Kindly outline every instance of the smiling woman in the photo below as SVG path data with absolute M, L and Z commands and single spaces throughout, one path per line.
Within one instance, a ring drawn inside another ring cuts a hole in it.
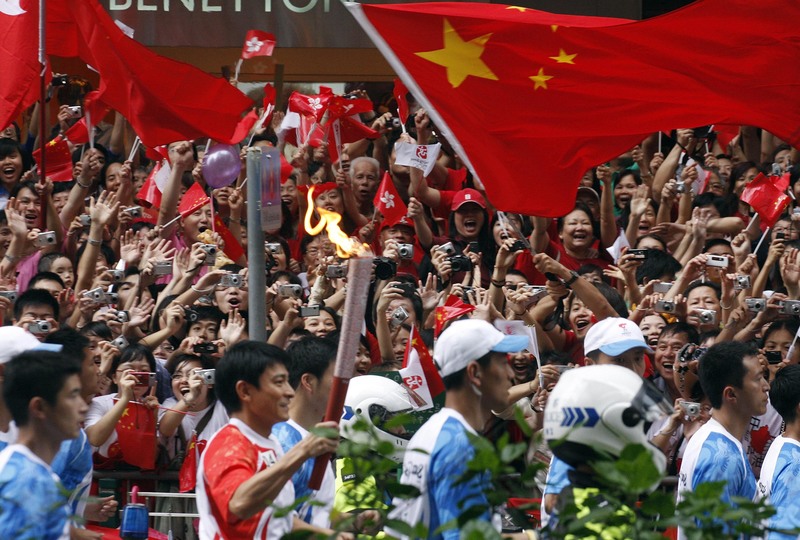
M 30 169 L 32 162 L 29 156 L 18 142 L 9 138 L 0 138 L 0 185 L 0 196 L 7 198 L 9 194 L 19 182 L 23 173 Z

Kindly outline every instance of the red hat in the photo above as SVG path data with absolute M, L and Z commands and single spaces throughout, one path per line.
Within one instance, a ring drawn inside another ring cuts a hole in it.
M 381 231 L 386 228 L 401 226 L 405 226 L 411 228 L 413 234 L 415 232 L 414 223 L 405 215 L 397 219 L 392 222 L 385 220 L 381 223 L 380 229 Z
M 470 188 L 466 188 L 457 192 L 452 201 L 451 207 L 451 211 L 455 211 L 464 204 L 469 203 L 474 203 L 480 206 L 481 208 L 486 209 L 487 207 L 484 197 L 477 190 Z

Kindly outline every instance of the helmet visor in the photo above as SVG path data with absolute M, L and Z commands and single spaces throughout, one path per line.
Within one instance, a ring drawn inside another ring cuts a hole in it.
M 648 380 L 643 380 L 643 384 L 631 403 L 631 407 L 638 412 L 645 421 L 645 432 L 651 424 L 663 416 L 672 414 L 674 410 L 673 406 L 669 402 L 658 388 Z

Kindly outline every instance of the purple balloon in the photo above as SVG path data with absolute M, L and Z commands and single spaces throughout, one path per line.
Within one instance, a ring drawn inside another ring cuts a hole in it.
M 203 177 L 207 184 L 213 188 L 218 189 L 229 185 L 233 183 L 239 175 L 241 167 L 238 147 L 230 145 L 220 144 L 215 144 L 206 152 L 203 159 L 202 170 Z

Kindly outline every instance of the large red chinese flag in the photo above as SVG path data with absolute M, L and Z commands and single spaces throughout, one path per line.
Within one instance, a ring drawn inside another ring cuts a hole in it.
M 145 470 L 155 469 L 157 449 L 156 428 L 156 412 L 139 403 L 130 402 L 127 406 L 115 428 L 122 458 L 125 462 Z
M 759 126 L 794 144 L 800 144 L 800 30 L 800 2 L 781 0 L 701 0 L 667 15 L 640 21 L 558 15 L 521 7 L 473 3 L 435 3 L 377 4 L 346 3 L 350 10 L 412 92 L 427 108 L 438 126 L 483 183 L 493 204 L 499 209 L 546 216 L 561 216 L 572 208 L 579 180 L 586 170 L 631 148 L 647 134 L 670 128 L 718 124 Z
M 126 36 L 96 0 L 72 0 L 68 2 L 49 2 L 47 16 L 47 48 L 54 54 L 66 57 L 79 57 L 100 74 L 99 98 L 107 105 L 125 116 L 146 146 L 154 146 L 179 140 L 208 137 L 220 142 L 231 143 L 239 142 L 237 129 L 242 113 L 254 104 L 250 99 L 223 79 L 211 76 L 192 66 L 157 55 L 133 39 Z
M 0 64 L 2 71 L 0 78 L 0 130 L 15 120 L 21 111 L 36 100 L 38 94 L 32 89 L 38 89 L 36 83 L 39 77 L 40 65 L 37 59 L 37 40 L 38 2 L 34 0 L 24 0 L 15 2 L 0 2 L 0 55 Z
M 740 199 L 752 207 L 754 211 L 758 212 L 762 223 L 769 227 L 774 225 L 791 200 L 789 196 L 776 186 L 775 181 L 780 181 L 780 178 L 776 177 L 767 178 L 763 174 L 759 174 L 753 181 L 746 185 L 741 194 Z

